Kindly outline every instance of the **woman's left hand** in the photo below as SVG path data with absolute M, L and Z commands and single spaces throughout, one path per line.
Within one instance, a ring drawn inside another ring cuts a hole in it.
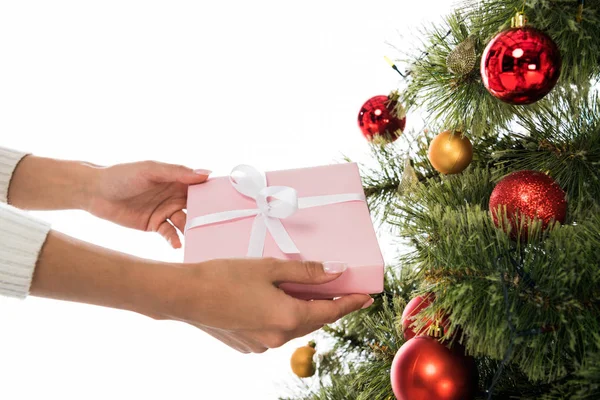
M 175 248 L 181 247 L 181 243 L 176 230 L 183 232 L 187 216 L 184 210 L 186 206 L 188 185 L 205 182 L 211 172 L 207 170 L 193 170 L 184 166 L 148 161 L 120 164 L 108 167 L 102 167 L 83 162 L 59 160 L 30 155 L 23 158 L 14 172 L 9 188 L 8 198 L 9 202 L 19 208 L 31 210 L 49 210 L 80 209 L 85 210 L 96 216 L 126 227 L 146 231 L 158 232 Z
M 188 185 L 197 184 L 206 181 L 211 171 L 206 170 L 193 170 L 184 166 L 161 163 L 153 161 L 145 161 L 118 165 L 102 168 L 98 168 L 91 183 L 89 201 L 86 207 L 87 211 L 96 216 L 130 228 L 146 231 L 157 232 L 167 240 L 173 248 L 181 248 L 181 243 L 177 230 L 183 233 L 187 216 L 184 211 L 187 201 Z

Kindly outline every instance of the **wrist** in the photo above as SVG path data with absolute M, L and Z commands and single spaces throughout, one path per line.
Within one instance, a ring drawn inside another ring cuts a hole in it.
M 136 263 L 130 271 L 129 278 L 124 295 L 124 309 L 146 315 L 151 316 L 161 316 L 172 315 L 171 310 L 175 308 L 173 304 L 176 300 L 178 287 L 180 284 L 176 275 L 180 273 L 177 266 L 173 264 L 141 260 L 141 262 Z
M 77 187 L 78 192 L 74 196 L 74 200 L 76 201 L 75 208 L 81 210 L 89 212 L 93 204 L 99 196 L 98 188 L 104 168 L 83 162 L 75 162 L 76 173 L 74 175 L 75 186 Z
M 204 274 L 203 264 L 190 264 L 151 262 L 140 267 L 134 275 L 135 289 L 131 291 L 128 298 L 129 310 L 158 319 L 165 319 L 184 320 L 192 315 L 194 320 L 201 323 L 204 319 L 203 315 L 205 308 L 196 306 L 211 301 L 210 286 L 210 276 L 199 277 L 200 274 Z
M 84 162 L 74 161 L 63 161 L 62 168 L 70 170 L 61 175 L 59 186 L 65 189 L 65 205 L 67 209 L 87 210 L 95 195 L 96 183 L 100 174 L 100 169 Z

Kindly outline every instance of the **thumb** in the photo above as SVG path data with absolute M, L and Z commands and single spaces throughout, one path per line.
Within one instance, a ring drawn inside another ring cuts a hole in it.
M 193 169 L 181 165 L 161 163 L 155 165 L 154 177 L 158 182 L 178 182 L 189 185 L 202 183 L 207 180 L 211 172 L 210 170 L 200 169 L 193 170 Z
M 347 268 L 347 264 L 340 262 L 324 262 L 324 263 L 305 261 L 296 261 L 274 260 L 275 264 L 273 270 L 273 277 L 275 281 L 280 283 L 284 282 L 306 284 L 323 284 L 334 280 L 341 276 Z

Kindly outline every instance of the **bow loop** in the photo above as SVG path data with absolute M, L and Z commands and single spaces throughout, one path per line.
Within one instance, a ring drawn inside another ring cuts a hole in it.
M 251 198 L 256 199 L 261 190 L 267 187 L 266 177 L 253 167 L 248 165 L 239 165 L 232 170 L 229 178 L 232 185 L 239 193 Z

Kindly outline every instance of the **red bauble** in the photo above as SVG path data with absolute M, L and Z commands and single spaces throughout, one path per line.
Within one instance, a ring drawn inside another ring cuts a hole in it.
M 427 336 L 418 336 L 405 343 L 396 354 L 391 367 L 391 381 L 393 392 L 398 400 L 467 400 L 473 398 L 474 389 L 472 361 L 458 352 L 450 350 L 435 339 Z
M 559 79 L 561 67 L 561 58 L 559 49 L 552 39 L 541 31 L 531 27 L 526 26 L 506 30 L 495 36 L 484 50 L 481 61 L 481 75 L 485 86 L 492 95 L 505 102 L 517 105 L 530 104 L 539 100 L 551 91 Z
M 491 195 L 489 205 L 495 224 L 499 226 L 500 219 L 498 213 L 498 206 L 506 207 L 506 213 L 512 226 L 512 233 L 517 232 L 520 218 L 525 217 L 530 219 L 539 218 L 543 223 L 543 230 L 553 221 L 564 223 L 566 217 L 567 205 L 565 192 L 560 187 L 551 177 L 540 172 L 524 170 L 512 173 L 502 179 L 495 187 Z M 527 221 L 523 221 L 523 228 L 522 235 L 526 235 Z
M 417 315 L 431 304 L 435 298 L 433 293 L 423 296 L 417 296 L 410 301 L 403 310 L 401 321 L 405 340 L 409 340 L 416 336 L 427 334 L 429 329 L 434 322 L 440 324 L 444 332 L 448 330 L 449 324 L 448 318 L 444 316 L 438 321 L 433 320 L 428 320 L 421 330 L 415 332 L 415 328 L 411 326 L 415 321 Z
M 371 98 L 362 106 L 358 116 L 358 123 L 364 137 L 369 141 L 380 140 L 387 142 L 392 142 L 396 140 L 405 128 L 407 118 L 403 115 L 396 115 L 396 110 L 398 107 L 397 101 L 385 95 L 380 95 Z

